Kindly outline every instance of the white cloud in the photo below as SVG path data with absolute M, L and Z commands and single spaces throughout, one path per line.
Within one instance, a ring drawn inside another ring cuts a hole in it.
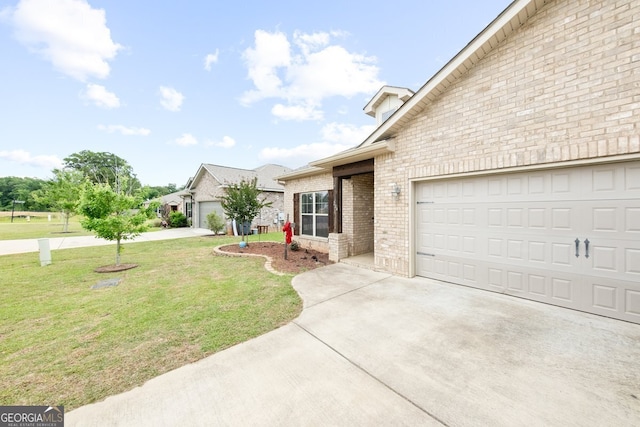
M 265 161 L 292 165 L 294 167 L 300 166 L 311 161 L 327 157 L 337 153 L 354 147 L 361 143 L 375 128 L 375 126 L 365 126 L 357 127 L 352 125 L 336 123 L 330 123 L 323 127 L 321 132 L 323 141 L 309 144 L 304 144 L 289 148 L 275 147 L 267 147 L 261 150 L 260 155 L 261 159 Z
M 24 165 L 47 168 L 51 169 L 56 168 L 62 168 L 63 163 L 56 155 L 41 155 L 33 156 L 28 152 L 24 150 L 16 150 L 8 151 L 4 150 L 0 152 L 0 158 L 12 162 Z
M 170 87 L 162 86 L 160 88 L 161 101 L 160 102 L 163 107 L 168 110 L 176 112 L 179 111 L 185 98 L 183 94 Z
M 106 17 L 104 9 L 94 9 L 84 0 L 22 0 L 8 13 L 14 28 L 14 35 L 17 40 L 31 50 L 51 62 L 56 70 L 83 82 L 89 77 L 106 78 L 110 72 L 109 60 L 113 60 L 122 46 L 112 41 L 110 31 L 106 24 Z
M 285 34 L 279 32 L 271 33 L 261 30 L 256 30 L 254 34 L 255 40 L 255 48 L 248 48 L 243 53 L 243 57 L 247 65 L 249 77 L 251 79 L 257 90 L 246 92 L 240 101 L 244 104 L 250 104 L 264 98 L 273 97 L 281 97 L 282 93 L 282 81 L 278 75 L 278 68 L 287 67 L 291 64 L 291 59 L 290 44 Z
M 348 145 L 326 142 L 319 142 L 317 143 L 304 144 L 290 148 L 268 147 L 262 149 L 260 153 L 260 158 L 267 162 L 272 162 L 288 164 L 294 163 L 297 167 L 314 160 L 320 159 L 340 152 L 352 147 L 354 145 Z
M 175 140 L 175 144 L 182 146 L 188 146 L 197 145 L 198 143 L 197 139 L 192 135 L 188 133 L 185 133 Z
M 284 120 L 294 120 L 298 121 L 313 120 L 322 120 L 324 115 L 322 111 L 317 109 L 317 106 L 312 104 L 286 105 L 280 104 L 275 104 L 271 111 L 273 115 Z
M 224 148 L 231 148 L 236 145 L 236 141 L 232 138 L 228 136 L 223 136 L 222 140 L 220 141 L 207 141 L 206 145 L 209 146 L 214 146 Z
M 324 99 L 337 96 L 349 98 L 358 94 L 372 94 L 385 84 L 378 77 L 378 70 L 375 57 L 351 53 L 340 45 L 332 44 L 332 39 L 346 35 L 338 32 L 327 33 L 321 32 L 310 34 L 295 31 L 293 38 L 293 47 L 286 34 L 280 32 L 270 33 L 259 29 L 255 33 L 255 46 L 245 50 L 243 54 L 249 77 L 256 89 L 245 92 L 241 98 L 241 103 L 247 105 L 264 99 L 273 98 L 286 101 L 278 104 L 272 109 L 272 113 L 283 119 L 298 120 L 316 120 L 323 115 L 320 109 Z
M 87 88 L 83 95 L 84 98 L 92 102 L 97 106 L 109 109 L 117 108 L 120 107 L 120 100 L 114 93 L 110 92 L 103 86 L 95 84 L 87 84 Z
M 132 135 L 147 136 L 152 132 L 148 129 L 144 128 L 128 127 L 121 125 L 98 125 L 98 129 L 104 131 L 108 133 L 113 133 L 118 132 L 124 135 L 128 136 Z
M 207 54 L 204 60 L 204 67 L 206 71 L 211 71 L 211 65 L 218 62 L 219 54 L 219 49 L 216 49 L 215 53 L 211 54 Z
M 324 126 L 321 132 L 323 140 L 348 144 L 354 146 L 362 142 L 375 130 L 376 126 L 374 125 L 366 125 L 358 127 L 350 124 L 334 123 L 330 123 Z

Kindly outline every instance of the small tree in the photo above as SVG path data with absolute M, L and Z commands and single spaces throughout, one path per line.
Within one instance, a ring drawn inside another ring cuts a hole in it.
M 257 187 L 257 177 L 250 181 L 243 180 L 238 184 L 231 184 L 225 188 L 225 194 L 221 199 L 221 205 L 227 217 L 235 221 L 241 228 L 242 241 L 245 241 L 244 228 L 244 223 L 251 223 L 255 217 L 259 214 L 261 209 L 265 207 L 271 206 L 271 202 L 257 199 L 261 192 Z
M 218 213 L 214 211 L 207 215 L 207 225 L 210 230 L 216 235 L 220 233 L 224 230 L 225 226 L 225 221 Z
M 137 209 L 142 205 L 141 201 L 133 196 L 115 192 L 108 184 L 93 184 L 87 183 L 82 194 L 78 211 L 86 217 L 80 222 L 83 228 L 95 232 L 97 236 L 110 241 L 116 241 L 116 266 L 120 265 L 121 241 L 129 240 L 134 238 L 147 229 L 146 220 L 150 218 L 156 206 L 152 204 L 147 209 Z
M 54 178 L 47 182 L 42 189 L 33 193 L 34 199 L 41 203 L 47 204 L 61 213 L 63 220 L 63 232 L 68 233 L 69 219 L 76 213 L 80 200 L 80 196 L 85 179 L 83 173 L 73 170 L 53 169 Z

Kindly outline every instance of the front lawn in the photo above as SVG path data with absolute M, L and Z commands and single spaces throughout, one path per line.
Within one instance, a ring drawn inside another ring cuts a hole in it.
M 290 285 L 292 276 L 278 276 L 265 271 L 262 258 L 242 258 L 215 256 L 212 249 L 216 245 L 238 241 L 237 237 L 196 237 L 172 240 L 124 244 L 123 262 L 140 264 L 137 268 L 117 273 L 99 274 L 92 269 L 113 263 L 114 246 L 104 246 L 52 251 L 52 265 L 40 267 L 38 253 L 0 256 L 2 296 L 0 306 L 0 405 L 64 405 L 66 411 L 133 388 L 158 375 L 274 329 L 296 318 L 302 307 L 299 297 Z M 109 277 L 122 279 L 118 286 L 92 290 L 91 286 Z

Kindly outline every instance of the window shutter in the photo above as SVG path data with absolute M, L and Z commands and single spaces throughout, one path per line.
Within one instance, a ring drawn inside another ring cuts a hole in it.
M 328 199 L 329 203 L 328 218 L 328 227 L 329 233 L 331 233 L 335 232 L 334 227 L 334 213 L 335 209 L 334 192 L 333 190 L 328 190 Z
M 293 196 L 293 219 L 289 222 L 291 222 L 295 225 L 294 227 L 293 234 L 295 235 L 299 235 L 300 233 L 300 228 L 299 221 L 301 220 L 300 213 L 300 193 L 294 193 Z

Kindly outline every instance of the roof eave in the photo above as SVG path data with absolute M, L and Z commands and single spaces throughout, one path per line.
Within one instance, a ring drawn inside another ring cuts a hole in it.
M 302 178 L 315 175 L 326 172 L 326 170 L 322 168 L 316 167 L 310 167 L 299 170 L 295 170 L 286 174 L 281 175 L 274 178 L 279 182 L 285 182 L 290 180 Z
M 389 140 L 379 141 L 374 144 L 345 151 L 332 156 L 309 163 L 310 166 L 325 169 L 330 169 L 334 167 L 356 162 L 370 159 L 383 154 L 387 154 L 395 151 L 395 144 L 394 140 L 390 139 Z
M 441 69 L 404 104 L 400 107 L 398 111 L 373 132 L 360 146 L 364 146 L 392 137 L 412 119 L 426 108 L 428 104 L 442 93 L 454 82 L 483 58 L 510 34 L 525 24 L 530 17 L 536 13 L 538 9 L 545 5 L 549 0 L 515 0 L 495 19 Z

